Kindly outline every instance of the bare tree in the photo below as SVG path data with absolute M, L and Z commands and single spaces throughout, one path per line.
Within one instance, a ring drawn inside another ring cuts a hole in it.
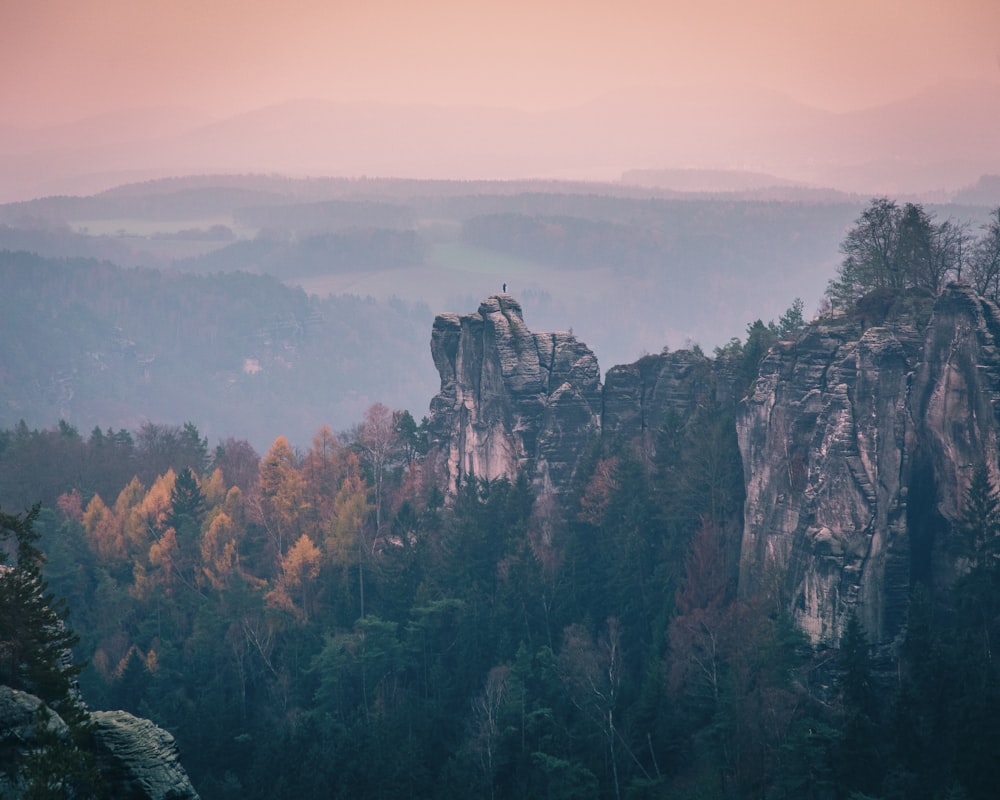
M 357 436 L 357 446 L 363 461 L 371 473 L 375 496 L 376 531 L 381 531 L 384 484 L 387 470 L 391 468 L 399 453 L 399 439 L 397 429 L 398 416 L 382 403 L 375 403 L 367 410 Z
M 969 282 L 976 292 L 996 300 L 1000 299 L 1000 206 L 992 211 L 988 222 L 983 225 L 984 234 L 975 242 L 971 253 L 967 272 Z

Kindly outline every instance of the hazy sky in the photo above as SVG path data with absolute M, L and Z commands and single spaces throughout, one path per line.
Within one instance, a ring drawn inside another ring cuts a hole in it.
M 0 124 L 29 125 L 68 120 L 122 108 L 182 105 L 219 116 L 291 98 L 487 105 L 542 109 L 575 104 L 623 87 L 716 84 L 751 84 L 781 91 L 801 101 L 837 111 L 858 108 L 912 93 L 924 86 L 956 78 L 1000 82 L 1000 0 L 606 0 L 346 0 L 0 0 Z

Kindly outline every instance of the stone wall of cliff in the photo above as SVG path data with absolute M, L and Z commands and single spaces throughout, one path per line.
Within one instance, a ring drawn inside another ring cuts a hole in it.
M 815 644 L 837 645 L 849 614 L 855 613 L 874 643 L 889 646 L 904 633 L 910 588 L 918 580 L 942 586 L 959 568 L 947 544 L 975 463 L 985 460 L 996 479 L 997 401 L 1000 382 L 996 337 L 1000 327 L 997 306 L 974 295 L 967 287 L 952 284 L 937 298 L 926 326 L 901 313 L 894 321 L 867 328 L 846 317 L 814 323 L 797 342 L 778 345 L 764 359 L 754 391 L 743 402 L 736 420 L 747 489 L 739 587 L 744 596 L 774 591 Z
M 533 333 L 526 327 L 520 304 L 508 294 L 487 297 L 474 315 L 439 314 L 434 321 L 430 348 L 441 379 L 441 391 L 432 399 L 429 423 L 431 446 L 442 463 L 448 488 L 454 492 L 457 481 L 471 473 L 489 479 L 512 476 L 524 469 L 542 491 L 557 492 L 568 486 L 581 459 L 600 438 L 627 444 L 652 457 L 658 433 L 672 415 L 683 423 L 700 404 L 719 399 L 731 405 L 734 377 L 731 368 L 688 350 L 643 357 L 633 364 L 611 367 L 602 386 L 598 360 L 589 348 L 570 333 Z
M 476 315 L 438 315 L 432 332 L 432 352 L 441 377 L 441 390 L 431 403 L 431 434 L 453 490 L 460 475 L 509 476 L 524 468 L 541 488 L 566 488 L 580 460 L 599 438 L 629 444 L 651 458 L 659 431 L 670 418 L 682 422 L 707 401 L 737 405 L 736 422 L 746 489 L 740 564 L 740 594 L 776 596 L 814 643 L 837 646 L 849 614 L 856 613 L 872 641 L 888 647 L 905 632 L 909 593 L 916 580 L 943 587 L 962 567 L 947 544 L 975 464 L 985 461 L 998 484 L 997 445 L 1000 416 L 1000 309 L 956 283 L 933 300 L 916 297 L 877 320 L 846 316 L 826 318 L 807 326 L 795 342 L 780 342 L 766 355 L 750 394 L 738 402 L 734 364 L 687 351 L 651 356 L 608 370 L 603 387 L 594 353 L 569 334 L 532 334 L 524 324 L 520 305 L 507 294 L 485 299 Z
M 483 478 L 512 477 L 520 470 L 527 470 L 536 481 L 546 486 L 561 486 L 570 479 L 580 453 L 587 449 L 600 428 L 600 372 L 596 356 L 570 333 L 532 333 L 524 323 L 520 304 L 508 294 L 487 297 L 473 315 L 440 314 L 434 321 L 431 343 L 432 356 L 441 378 L 441 389 L 431 402 L 430 427 L 431 445 L 440 454 L 451 491 L 460 478 L 472 474 Z

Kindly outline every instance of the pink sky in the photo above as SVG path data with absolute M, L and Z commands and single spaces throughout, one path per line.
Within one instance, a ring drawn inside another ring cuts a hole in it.
M 219 117 L 291 98 L 504 106 L 526 109 L 545 109 L 576 104 L 622 88 L 713 84 L 761 86 L 831 110 L 849 110 L 905 96 L 932 84 L 955 79 L 1000 82 L 1000 1 L 988 0 L 621 0 L 615 3 L 586 0 L 495 0 L 491 3 L 452 0 L 3 0 L 0 20 L 0 125 L 31 126 L 71 120 L 122 108 L 184 106 Z

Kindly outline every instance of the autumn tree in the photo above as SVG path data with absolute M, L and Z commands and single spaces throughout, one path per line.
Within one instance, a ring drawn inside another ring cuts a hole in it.
M 320 541 L 323 535 L 322 530 L 333 512 L 334 501 L 346 471 L 346 449 L 338 440 L 328 426 L 324 425 L 313 437 L 311 446 L 302 460 L 300 471 L 302 476 L 305 507 L 308 511 L 303 516 L 308 531 L 315 540 Z
M 201 566 L 201 578 L 215 589 L 223 589 L 235 573 L 239 565 L 238 532 L 230 516 L 224 512 L 214 515 L 200 542 Z
M 319 574 L 323 554 L 306 534 L 302 534 L 283 557 L 281 563 L 281 570 L 274 587 L 266 596 L 267 602 L 276 607 L 291 612 L 304 622 L 308 620 L 311 612 L 312 588 Z
M 387 474 L 400 456 L 399 423 L 399 415 L 380 403 L 375 403 L 366 410 L 365 418 L 358 431 L 356 443 L 363 463 L 371 476 L 374 493 L 375 525 L 377 531 L 381 531 L 383 515 L 383 499 Z
M 301 516 L 305 505 L 305 485 L 294 453 L 285 436 L 278 436 L 260 464 L 260 471 L 257 489 L 250 501 L 255 521 L 264 527 L 271 544 L 275 561 L 279 565 L 289 545 L 299 536 Z

